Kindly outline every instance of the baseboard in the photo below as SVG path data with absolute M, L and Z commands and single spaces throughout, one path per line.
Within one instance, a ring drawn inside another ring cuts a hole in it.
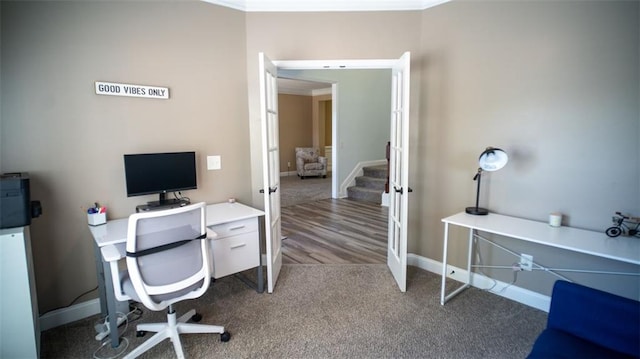
M 385 192 L 383 192 L 381 198 L 381 206 L 388 207 L 389 207 L 389 200 L 390 196 L 389 193 Z
M 548 312 L 550 305 L 551 297 L 507 283 L 499 281 L 495 281 L 480 274 L 472 273 L 471 280 L 471 285 L 480 289 L 484 289 L 493 288 L 489 292 L 509 299 L 543 311 Z M 425 257 L 409 253 L 407 259 L 408 264 L 442 276 L 442 263 Z M 449 273 L 448 277 L 462 283 L 466 281 L 468 274 L 467 270 L 448 265 Z
M 79 303 L 66 308 L 63 308 L 46 313 L 40 317 L 40 329 L 43 331 L 80 320 L 100 313 L 101 311 L 99 298 Z

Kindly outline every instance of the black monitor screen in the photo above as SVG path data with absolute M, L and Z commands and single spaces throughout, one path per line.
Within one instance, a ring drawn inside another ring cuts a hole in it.
M 168 192 L 192 189 L 197 189 L 196 174 L 196 167 L 195 152 L 179 152 L 175 153 L 124 154 L 124 167 L 125 171 L 127 195 L 128 197 L 159 193 L 163 194 Z M 161 195 L 161 199 L 165 196 Z

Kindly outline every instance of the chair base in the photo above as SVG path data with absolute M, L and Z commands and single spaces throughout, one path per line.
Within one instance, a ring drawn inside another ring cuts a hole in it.
M 173 344 L 177 357 L 181 359 L 184 358 L 184 354 L 179 334 L 200 333 L 216 333 L 221 334 L 221 341 L 228 341 L 230 337 L 229 333 L 225 331 L 223 326 L 190 323 L 186 323 L 197 313 L 193 309 L 176 319 L 176 313 L 170 305 L 167 314 L 167 323 L 147 323 L 137 325 L 137 332 L 156 332 L 156 334 L 129 353 L 123 358 L 135 358 L 147 351 L 166 339 L 170 339 Z

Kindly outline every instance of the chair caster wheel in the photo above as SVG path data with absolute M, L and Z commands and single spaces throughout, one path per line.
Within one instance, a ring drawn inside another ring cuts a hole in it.
M 146 335 L 146 331 L 136 331 L 136 337 L 142 337 Z
M 230 339 L 231 335 L 227 330 L 220 335 L 220 338 L 221 342 L 228 342 Z
M 194 314 L 191 318 L 192 322 L 194 322 L 196 323 L 201 321 L 203 317 L 202 316 L 200 313 L 198 313 Z

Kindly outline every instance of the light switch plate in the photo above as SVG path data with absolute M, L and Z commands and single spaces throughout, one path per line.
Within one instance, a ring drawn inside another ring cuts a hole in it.
M 221 158 L 218 154 L 214 156 L 207 156 L 207 169 L 210 170 L 217 170 L 221 169 Z

